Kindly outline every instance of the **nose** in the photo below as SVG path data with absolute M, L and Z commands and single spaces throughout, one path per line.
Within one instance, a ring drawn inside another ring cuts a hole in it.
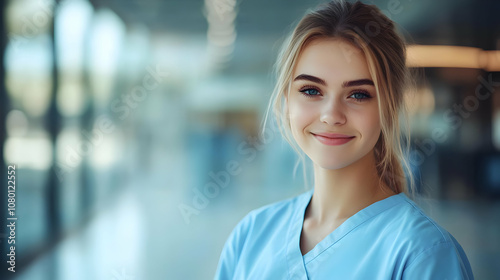
M 322 105 L 321 112 L 320 121 L 325 123 L 329 125 L 342 125 L 346 123 L 346 119 L 345 110 L 344 106 L 341 101 L 335 98 L 330 98 L 330 100 L 326 100 Z

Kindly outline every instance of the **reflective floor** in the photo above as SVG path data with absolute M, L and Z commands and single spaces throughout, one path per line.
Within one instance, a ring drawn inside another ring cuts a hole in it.
M 16 279 L 42 280 L 67 279 L 77 280 L 85 279 L 211 279 L 215 271 L 219 255 L 226 237 L 237 222 L 250 210 L 264 204 L 294 195 L 300 192 L 299 187 L 280 192 L 261 189 L 242 188 L 231 190 L 232 196 L 226 196 L 216 205 L 210 205 L 186 224 L 177 207 L 180 201 L 184 200 L 183 194 L 172 190 L 148 187 L 144 185 L 132 185 L 116 198 L 115 202 L 98 214 L 84 230 L 66 239 L 53 250 L 37 261 Z M 476 279 L 500 279 L 499 255 L 500 249 L 500 224 L 498 220 L 500 213 L 500 204 L 483 201 L 439 201 L 426 199 L 418 202 L 428 214 L 453 234 L 462 245 L 470 260 Z

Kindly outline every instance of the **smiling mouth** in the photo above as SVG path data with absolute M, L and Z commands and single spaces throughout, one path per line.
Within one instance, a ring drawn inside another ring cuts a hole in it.
M 354 136 L 345 135 L 339 134 L 320 134 L 322 135 L 312 133 L 314 137 L 322 143 L 326 145 L 333 146 L 341 145 L 345 144 L 349 142 L 356 137 Z

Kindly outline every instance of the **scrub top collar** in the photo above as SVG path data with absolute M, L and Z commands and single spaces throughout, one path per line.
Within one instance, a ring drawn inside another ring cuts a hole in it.
M 371 218 L 403 201 L 406 199 L 406 195 L 403 193 L 396 194 L 374 203 L 364 208 L 349 218 L 317 244 L 312 250 L 303 255 L 300 249 L 300 240 L 304 219 L 305 211 L 311 200 L 314 190 L 314 188 L 299 196 L 294 205 L 295 211 L 290 222 L 289 229 L 287 233 L 287 251 L 286 249 L 289 279 L 308 279 L 306 269 L 306 265 L 312 261 L 318 256 L 339 241 L 350 232 Z

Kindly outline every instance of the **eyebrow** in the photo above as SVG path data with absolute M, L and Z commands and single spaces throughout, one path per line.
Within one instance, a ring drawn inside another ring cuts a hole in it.
M 369 79 L 359 79 L 357 80 L 347 81 L 343 82 L 342 87 L 348 87 L 365 85 L 369 85 L 374 86 L 373 80 Z M 313 82 L 326 86 L 326 82 L 322 79 L 317 77 L 305 74 L 299 74 L 293 81 L 304 80 Z

